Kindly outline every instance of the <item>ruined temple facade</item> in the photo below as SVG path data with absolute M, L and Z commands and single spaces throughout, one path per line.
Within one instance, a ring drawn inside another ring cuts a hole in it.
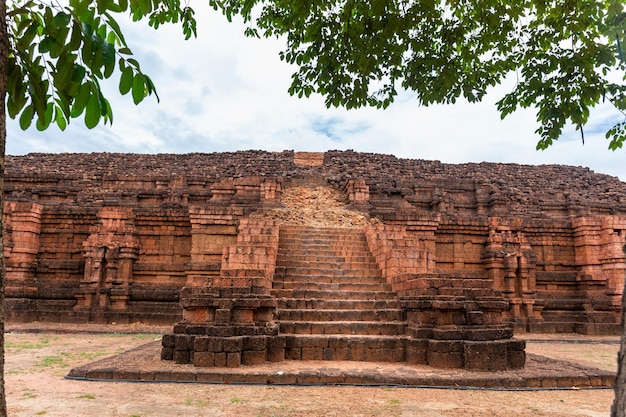
M 513 332 L 575 332 L 589 334 L 617 334 L 626 263 L 623 247 L 626 242 L 626 185 L 617 179 L 578 167 L 481 163 L 454 165 L 432 161 L 399 159 L 392 156 L 341 151 L 315 153 L 246 151 L 231 153 L 175 155 L 87 154 L 35 154 L 7 157 L 4 216 L 7 318 L 16 321 L 99 322 L 173 324 L 173 333 L 164 337 L 163 358 L 203 366 L 234 366 L 268 360 L 317 359 L 386 360 L 480 369 L 503 369 L 523 366 L 523 344 L 511 338 Z M 284 191 L 294 187 L 329 187 L 342 193 L 347 208 L 368 218 L 367 224 L 347 230 L 295 227 L 263 215 L 281 206 Z M 339 310 L 363 309 L 359 320 L 368 324 L 359 346 L 347 336 L 359 328 Z M 305 319 L 309 310 L 328 310 L 327 319 Z M 347 270 L 331 277 L 325 271 L 335 268 Z M 305 300 L 324 300 L 324 306 L 315 306 Z M 306 259 L 298 256 L 301 251 L 314 255 Z M 301 270 L 309 270 L 309 278 L 301 278 Z M 361 303 L 360 295 L 376 303 Z M 366 320 L 366 310 L 376 313 Z

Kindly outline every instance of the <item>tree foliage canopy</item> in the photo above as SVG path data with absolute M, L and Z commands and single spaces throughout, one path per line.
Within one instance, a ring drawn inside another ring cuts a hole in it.
M 301 97 L 316 93 L 324 95 L 327 105 L 354 108 L 364 106 L 388 107 L 401 88 L 414 92 L 419 104 L 454 103 L 460 96 L 471 102 L 481 101 L 488 89 L 512 74 L 516 74 L 517 84 L 496 104 L 503 117 L 519 108 L 536 107 L 539 139 L 537 149 L 545 149 L 558 139 L 568 122 L 582 131 L 592 107 L 609 99 L 620 113 L 626 111 L 625 67 L 621 47 L 624 43 L 626 24 L 625 2 L 612 0 L 264 0 L 210 0 L 211 6 L 222 11 L 229 20 L 235 15 L 241 15 L 248 26 L 246 33 L 250 36 L 284 36 L 287 44 L 280 58 L 299 67 L 293 75 L 290 93 Z M 618 123 L 606 133 L 612 150 L 622 147 L 626 134 L 626 120 Z
M 9 46 L 7 88 L 7 112 L 10 118 L 18 118 L 21 129 L 27 129 L 35 119 L 38 130 L 45 130 L 52 123 L 56 123 L 63 131 L 70 119 L 84 115 L 85 126 L 92 128 L 102 121 L 111 123 L 113 112 L 100 87 L 100 81 L 110 77 L 118 69 L 120 78 L 119 89 L 122 94 L 131 93 L 134 103 L 139 103 L 147 96 L 157 92 L 149 76 L 143 73 L 114 17 L 115 13 L 129 13 L 135 21 L 147 18 L 151 26 L 157 28 L 164 23 L 181 23 L 186 39 L 196 34 L 196 24 L 192 8 L 181 5 L 180 0 L 70 0 L 65 6 L 53 1 L 48 2 L 37 0 L 9 0 L 6 4 L 8 40 Z
M 327 105 L 354 108 L 363 106 L 388 107 L 401 89 L 413 92 L 419 104 L 453 103 L 460 98 L 473 102 L 482 100 L 489 88 L 501 83 L 513 74 L 517 81 L 510 92 L 497 102 L 502 118 L 520 108 L 532 107 L 537 109 L 539 149 L 545 149 L 557 140 L 569 122 L 582 131 L 592 107 L 609 100 L 619 112 L 626 114 L 625 62 L 622 47 L 626 41 L 626 1 L 606 0 L 208 0 L 230 20 L 240 14 L 247 24 L 246 34 L 250 36 L 278 36 L 287 40 L 280 59 L 297 66 L 289 92 L 300 97 L 315 93 L 323 95 Z M 130 93 L 135 103 L 156 92 L 154 84 L 135 59 L 114 17 L 118 13 L 129 13 L 135 21 L 147 18 L 150 25 L 156 28 L 165 23 L 181 23 L 185 37 L 195 36 L 196 26 L 193 9 L 179 0 L 69 0 L 64 6 L 52 0 L 10 0 L 6 3 L 9 49 L 6 111 L 11 118 L 17 118 L 24 130 L 35 120 L 37 128 L 43 130 L 54 122 L 63 130 L 69 121 L 84 114 L 85 124 L 89 127 L 112 121 L 112 110 L 100 87 L 100 81 L 119 71 L 119 89 L 122 94 Z M 609 147 L 614 150 L 623 146 L 626 135 L 626 117 L 608 130 Z

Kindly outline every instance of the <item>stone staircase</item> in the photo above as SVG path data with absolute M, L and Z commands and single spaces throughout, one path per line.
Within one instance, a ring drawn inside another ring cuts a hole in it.
M 341 360 L 399 362 L 406 360 L 406 318 L 399 306 L 396 295 L 384 281 L 374 259 L 367 246 L 364 233 L 359 229 L 312 228 L 299 226 L 280 226 L 279 246 L 272 292 L 277 299 L 277 321 L 281 336 L 285 336 L 285 358 L 295 360 Z

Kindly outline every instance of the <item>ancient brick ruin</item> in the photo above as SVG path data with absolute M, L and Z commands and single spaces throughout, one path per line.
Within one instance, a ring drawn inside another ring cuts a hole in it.
M 513 331 L 617 334 L 626 260 L 622 249 L 626 241 L 626 185 L 615 178 L 574 167 L 482 163 L 453 165 L 432 161 L 398 159 L 392 156 L 341 151 L 310 153 L 246 151 L 233 153 L 174 155 L 87 154 L 34 154 L 7 158 L 5 196 L 6 311 L 9 321 L 38 321 L 172 324 L 173 332 L 163 338 L 162 358 L 202 366 L 236 366 L 288 359 L 386 361 L 483 370 L 518 368 L 524 365 L 524 343 L 512 338 Z M 295 188 L 338 191 L 343 212 L 331 219 L 320 205 L 303 213 L 297 222 L 275 214 L 287 210 L 286 195 Z M 322 210 L 320 225 L 311 221 Z M 342 224 L 343 218 L 362 219 Z

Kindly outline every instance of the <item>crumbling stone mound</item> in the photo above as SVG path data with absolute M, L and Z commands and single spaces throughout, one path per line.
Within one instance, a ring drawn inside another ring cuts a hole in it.
M 361 227 L 368 224 L 368 218 L 361 213 L 348 208 L 348 201 L 342 193 L 330 187 L 310 187 L 297 186 L 286 188 L 283 192 L 280 206 L 263 213 L 254 213 L 252 217 L 262 217 L 275 220 L 280 224 L 289 225 L 304 225 L 312 227 L 327 227 L 348 228 Z

